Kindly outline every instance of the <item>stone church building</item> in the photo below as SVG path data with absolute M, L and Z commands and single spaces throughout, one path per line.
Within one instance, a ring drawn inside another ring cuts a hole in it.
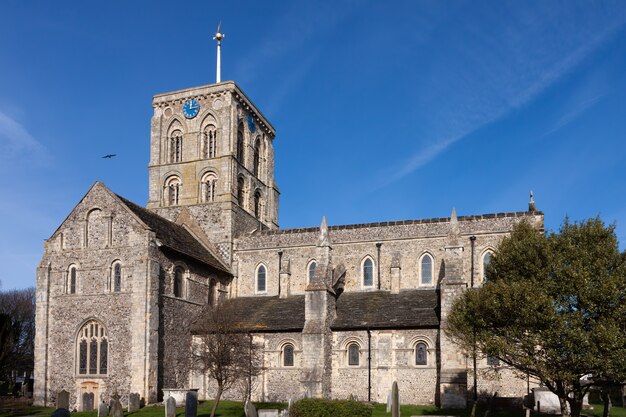
M 205 306 L 227 301 L 237 304 L 241 319 L 262 349 L 263 371 L 255 380 L 253 399 L 275 401 L 301 395 L 344 399 L 352 395 L 361 400 L 385 402 L 393 381 L 398 381 L 403 403 L 464 406 L 473 391 L 473 362 L 454 347 L 444 334 L 447 313 L 454 298 L 469 287 L 481 285 L 484 267 L 496 245 L 522 218 L 543 229 L 543 216 L 531 202 L 527 211 L 457 217 L 453 209 L 451 217 L 334 226 L 288 229 L 278 227 L 279 190 L 274 177 L 274 127 L 234 82 L 224 82 L 154 96 L 151 122 L 148 205 L 135 205 L 97 181 L 44 244 L 44 254 L 37 271 L 35 366 L 35 403 L 52 406 L 60 389 L 69 391 L 71 408 L 88 409 L 116 392 L 127 400 L 129 393 L 139 393 L 148 404 L 162 400 L 164 388 L 199 388 L 200 397 L 210 397 L 214 388 L 206 376 L 188 370 L 183 363 L 191 338 L 192 320 L 201 320 Z M 527 385 L 491 358 L 478 358 L 477 385 L 480 395 L 520 396 L 526 393 Z

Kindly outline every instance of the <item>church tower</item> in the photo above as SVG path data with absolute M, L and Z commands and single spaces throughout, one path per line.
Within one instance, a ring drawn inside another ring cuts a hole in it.
M 175 222 L 184 206 L 218 249 L 226 261 L 230 261 L 232 237 L 258 229 L 274 229 L 278 227 L 278 190 L 274 178 L 274 157 L 273 144 L 275 130 L 262 114 L 233 81 L 227 81 L 214 84 L 157 95 L 153 99 L 154 114 L 151 121 L 151 141 L 149 171 L 149 200 L 146 207 Z

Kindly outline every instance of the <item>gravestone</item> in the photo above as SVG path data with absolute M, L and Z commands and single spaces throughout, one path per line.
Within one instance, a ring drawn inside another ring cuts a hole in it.
M 246 417 L 258 417 L 257 411 L 253 404 L 249 401 L 246 401 L 244 408 L 245 413 Z
M 103 401 L 102 401 L 98 408 L 98 412 L 97 416 L 100 417 L 104 417 L 108 416 L 109 410 L 109 408 L 107 404 Z
M 399 395 L 398 386 L 396 381 L 394 381 L 392 386 L 391 399 L 391 409 L 392 417 L 400 417 L 400 412 Z
M 123 411 L 122 406 L 120 400 L 119 401 L 120 397 L 116 391 L 112 396 L 110 411 L 110 413 L 111 417 L 124 417 L 123 415 Z
M 173 397 L 169 396 L 165 402 L 165 417 L 175 417 L 176 413 L 176 401 Z
M 197 417 L 198 395 L 197 391 L 191 391 L 191 390 L 186 393 L 185 402 L 185 417 Z
M 391 392 L 388 392 L 387 397 L 386 412 L 389 413 L 391 412 Z
M 279 410 L 277 409 L 262 409 L 258 410 L 258 417 L 279 417 Z
M 537 412 L 540 406 L 541 413 L 550 414 L 560 414 L 561 411 L 560 406 L 559 398 L 553 393 L 544 387 L 532 388 L 535 404 L 537 405 L 536 410 Z
M 92 392 L 88 393 L 86 392 L 82 394 L 82 406 L 81 411 L 90 411 L 94 409 L 94 393 Z
M 57 408 L 51 415 L 51 417 L 70 417 L 70 413 L 68 409 L 62 408 Z
M 64 409 L 69 410 L 69 400 L 70 402 L 69 392 L 65 391 L 66 390 L 62 390 L 58 392 L 57 397 L 56 404 L 58 409 Z
M 134 412 L 140 409 L 140 395 L 137 393 L 131 393 L 129 394 L 128 407 L 128 412 Z

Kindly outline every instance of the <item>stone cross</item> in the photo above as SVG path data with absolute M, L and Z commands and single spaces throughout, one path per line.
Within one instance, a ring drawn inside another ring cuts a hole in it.
M 129 394 L 128 407 L 128 412 L 130 413 L 136 411 L 140 409 L 140 395 L 137 393 L 131 393 Z
M 185 417 L 197 417 L 198 395 L 197 391 L 187 391 L 185 401 Z
M 400 412 L 399 395 L 398 386 L 396 381 L 394 381 L 392 386 L 391 399 L 391 407 L 392 417 L 400 417 Z
M 175 417 L 176 413 L 176 401 L 172 396 L 168 397 L 165 403 L 165 417 Z
M 62 408 L 68 410 L 69 410 L 69 392 L 64 390 L 58 391 L 56 403 L 57 407 L 58 408 Z

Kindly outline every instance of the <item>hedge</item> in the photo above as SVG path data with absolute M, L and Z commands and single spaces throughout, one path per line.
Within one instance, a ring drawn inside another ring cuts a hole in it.
M 373 408 L 371 405 L 349 400 L 333 400 L 311 399 L 305 398 L 294 403 L 290 410 L 290 417 L 372 417 Z

